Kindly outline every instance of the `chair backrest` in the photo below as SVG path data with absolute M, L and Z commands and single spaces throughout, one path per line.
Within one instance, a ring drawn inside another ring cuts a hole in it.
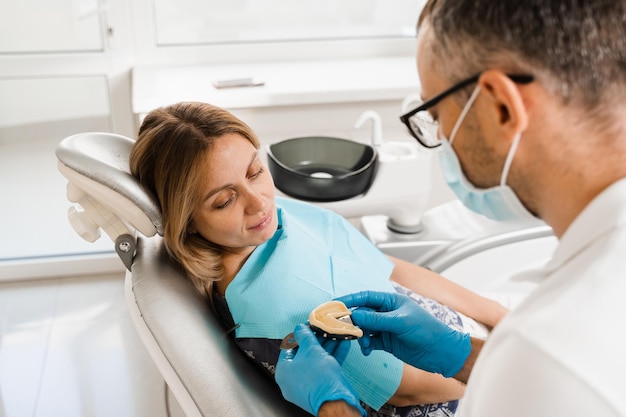
M 131 314 L 140 337 L 187 417 L 241 417 L 311 417 L 308 413 L 283 399 L 278 387 L 268 379 L 267 375 L 238 349 L 231 338 L 220 325 L 205 299 L 198 293 L 179 266 L 170 260 L 163 246 L 162 237 L 156 236 L 148 239 L 140 238 L 134 263 L 126 278 L 126 293 Z
M 70 208 L 69 218 L 76 231 L 87 240 L 92 242 L 100 237 L 100 229 L 104 230 L 115 243 L 117 251 L 128 270 L 126 276 L 126 298 L 131 317 L 142 342 L 183 410 L 188 417 L 209 416 L 232 417 L 238 416 L 265 417 L 309 416 L 309 414 L 283 399 L 280 391 L 257 366 L 240 351 L 218 323 L 207 302 L 195 289 L 179 265 L 166 254 L 161 236 L 163 231 L 161 214 L 155 198 L 143 189 L 137 180 L 129 173 L 128 160 L 133 141 L 126 137 L 108 133 L 91 132 L 71 136 L 63 140 L 56 149 L 59 170 L 69 180 L 67 198 L 77 205 Z M 137 237 L 137 230 L 144 236 Z

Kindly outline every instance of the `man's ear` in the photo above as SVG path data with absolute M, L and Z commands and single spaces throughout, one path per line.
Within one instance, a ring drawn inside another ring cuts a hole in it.
M 490 96 L 491 100 L 487 105 L 492 107 L 487 109 L 494 119 L 490 123 L 493 128 L 499 130 L 503 137 L 511 140 L 517 134 L 526 130 L 528 125 L 528 112 L 520 89 L 520 85 L 511 80 L 504 72 L 497 70 L 487 70 L 481 74 L 478 83 L 482 90 Z

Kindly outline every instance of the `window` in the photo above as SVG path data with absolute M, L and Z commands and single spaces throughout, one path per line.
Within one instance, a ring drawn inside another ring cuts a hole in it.
M 156 24 L 156 44 L 162 46 L 237 43 L 282 42 L 337 39 L 414 38 L 416 21 L 424 1 L 408 0 L 209 0 L 154 0 L 153 4 Z

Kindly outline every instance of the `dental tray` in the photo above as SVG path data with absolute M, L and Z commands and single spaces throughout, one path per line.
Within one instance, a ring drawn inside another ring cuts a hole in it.
M 309 324 L 311 328 L 316 334 L 328 339 L 337 340 L 347 340 L 356 339 L 363 336 L 363 330 L 354 325 L 350 317 L 352 312 L 340 301 L 330 301 L 317 306 L 309 315 Z M 280 347 L 282 349 L 291 349 L 297 346 L 293 333 L 291 333 L 282 340 Z

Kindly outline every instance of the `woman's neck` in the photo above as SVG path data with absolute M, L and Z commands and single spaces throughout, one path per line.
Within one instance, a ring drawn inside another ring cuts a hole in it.
M 224 296 L 227 288 L 241 269 L 249 257 L 256 248 L 257 247 L 250 247 L 240 252 L 232 253 L 227 253 L 223 255 L 222 260 L 224 268 L 224 277 L 215 283 L 216 288 L 219 295 Z

